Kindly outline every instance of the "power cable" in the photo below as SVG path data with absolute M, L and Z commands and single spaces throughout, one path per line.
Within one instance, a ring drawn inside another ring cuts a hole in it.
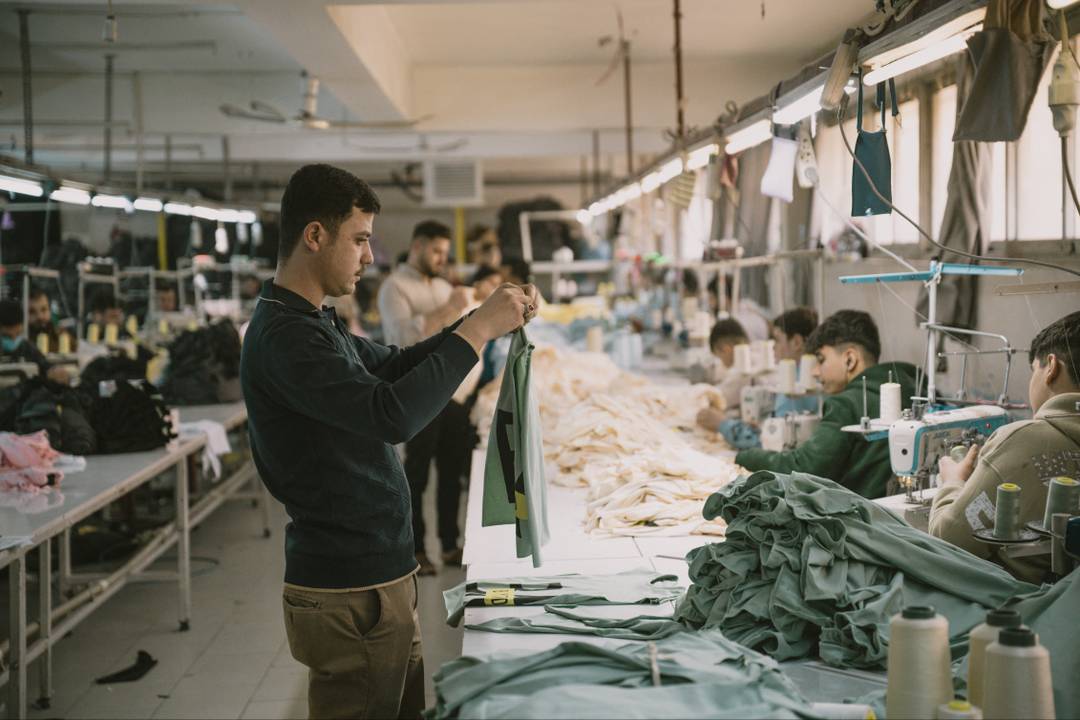
M 843 128 L 843 116 L 847 106 L 848 100 L 846 93 L 837 112 L 840 133 L 846 150 L 853 160 L 855 165 L 865 177 L 873 194 L 884 204 L 914 227 L 918 233 L 932 245 L 943 251 L 971 259 L 997 263 L 1024 264 L 1052 269 L 1072 275 L 1080 278 L 1080 271 L 1073 270 L 1051 263 L 1025 258 L 999 258 L 980 255 L 957 249 L 947 247 L 932 238 L 919 224 L 898 208 L 887 198 L 881 193 L 866 167 L 854 152 Z

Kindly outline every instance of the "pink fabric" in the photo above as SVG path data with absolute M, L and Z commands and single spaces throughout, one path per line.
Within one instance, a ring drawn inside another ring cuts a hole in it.
M 50 490 L 50 478 L 53 486 L 58 486 L 63 476 L 62 472 L 53 468 L 54 462 L 61 455 L 50 446 L 46 432 L 43 430 L 32 434 L 19 436 L 13 433 L 0 433 L 0 490 L 14 490 L 32 493 L 46 492 Z

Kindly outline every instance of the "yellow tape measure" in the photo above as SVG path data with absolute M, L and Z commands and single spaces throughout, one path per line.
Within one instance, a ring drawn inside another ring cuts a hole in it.
M 515 606 L 514 597 L 515 592 L 513 588 L 498 588 L 486 591 L 484 601 L 484 606 Z

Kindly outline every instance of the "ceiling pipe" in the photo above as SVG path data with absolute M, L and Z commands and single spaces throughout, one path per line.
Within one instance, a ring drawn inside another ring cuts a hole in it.
M 112 162 L 112 132 L 113 98 L 113 74 L 115 55 L 110 53 L 105 55 L 105 97 L 104 152 L 104 179 L 107 184 L 111 178 Z
M 685 114 L 686 99 L 684 93 L 683 70 L 683 52 L 681 32 L 681 23 L 682 17 L 680 0 L 673 0 L 674 6 L 674 28 L 675 42 L 674 46 L 676 78 L 677 124 L 676 130 L 677 136 L 677 142 L 680 146 L 686 135 Z
M 23 9 L 18 9 L 19 25 L 19 33 L 23 103 L 24 145 L 24 160 L 28 165 L 32 165 L 34 161 L 33 152 L 33 119 L 30 45 L 28 24 L 29 10 Z

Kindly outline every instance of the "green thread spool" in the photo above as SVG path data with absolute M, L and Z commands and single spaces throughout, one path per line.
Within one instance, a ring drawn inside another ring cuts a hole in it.
M 1056 477 L 1051 479 L 1048 490 L 1047 500 L 1043 522 L 1044 529 L 1050 530 L 1053 515 L 1059 513 L 1076 514 L 1080 509 L 1080 482 L 1074 479 L 1066 477 Z
M 1021 490 L 1020 486 L 1014 483 L 1002 483 L 997 487 L 995 525 L 993 533 L 993 537 L 1004 540 L 1014 540 L 1019 536 L 1021 527 L 1020 518 L 1020 502 Z

